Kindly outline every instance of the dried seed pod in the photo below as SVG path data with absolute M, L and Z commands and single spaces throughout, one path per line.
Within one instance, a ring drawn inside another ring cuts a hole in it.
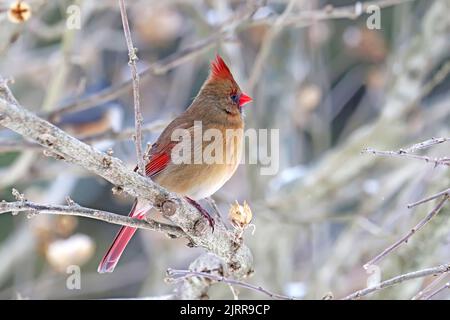
M 11 22 L 16 23 L 22 23 L 28 20 L 31 16 L 31 8 L 29 4 L 23 1 L 14 1 L 10 6 L 8 12 L 8 17 Z
M 236 201 L 231 207 L 229 211 L 229 218 L 233 226 L 237 228 L 242 229 L 246 228 L 250 223 L 252 219 L 252 213 L 250 208 L 248 204 L 244 201 L 243 205 L 242 206 Z

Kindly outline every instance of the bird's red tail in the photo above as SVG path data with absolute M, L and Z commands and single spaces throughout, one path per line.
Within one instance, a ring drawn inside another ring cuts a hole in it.
M 121 227 L 114 240 L 110 247 L 101 261 L 98 267 L 98 272 L 101 273 L 113 272 L 120 258 L 128 243 L 136 231 L 136 228 L 123 226 Z M 136 200 L 130 212 L 129 216 L 134 218 L 143 219 L 146 212 L 150 209 L 147 207 L 142 207 L 138 206 L 138 202 Z

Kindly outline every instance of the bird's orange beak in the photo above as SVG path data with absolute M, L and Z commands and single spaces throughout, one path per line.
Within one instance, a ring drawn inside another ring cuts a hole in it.
M 239 106 L 241 107 L 248 103 L 252 101 L 252 98 L 247 95 L 243 93 L 241 93 L 239 100 Z

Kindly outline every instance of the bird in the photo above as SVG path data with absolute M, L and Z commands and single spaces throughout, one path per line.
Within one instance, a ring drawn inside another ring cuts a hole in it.
M 183 197 L 207 219 L 214 233 L 214 221 L 207 212 L 197 201 L 210 196 L 222 187 L 234 174 L 239 164 L 242 155 L 244 122 L 243 106 L 252 101 L 252 98 L 243 92 L 235 80 L 229 68 L 218 53 L 210 65 L 209 75 L 190 105 L 186 110 L 169 123 L 146 153 L 145 176 L 166 189 Z M 203 150 L 209 145 L 214 144 L 215 150 L 222 153 L 226 161 L 206 162 L 187 161 L 183 162 L 175 161 L 173 151 L 183 142 L 172 138 L 176 130 L 184 130 L 190 133 L 191 151 Z M 104 273 L 113 272 L 126 246 L 137 229 L 125 226 L 120 229 L 111 245 L 98 266 L 98 273 Z M 151 203 L 142 199 L 136 199 L 128 216 L 139 219 L 144 219 L 147 213 L 152 207 Z M 209 129 L 214 129 L 222 134 L 224 138 L 211 141 L 199 140 L 194 139 L 192 134 L 198 127 L 200 123 L 204 132 Z M 231 130 L 232 136 L 226 133 Z

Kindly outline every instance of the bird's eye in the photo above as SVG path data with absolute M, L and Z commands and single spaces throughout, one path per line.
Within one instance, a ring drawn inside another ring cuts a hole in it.
M 236 94 L 232 94 L 231 97 L 232 101 L 237 104 L 239 99 L 238 95 Z

